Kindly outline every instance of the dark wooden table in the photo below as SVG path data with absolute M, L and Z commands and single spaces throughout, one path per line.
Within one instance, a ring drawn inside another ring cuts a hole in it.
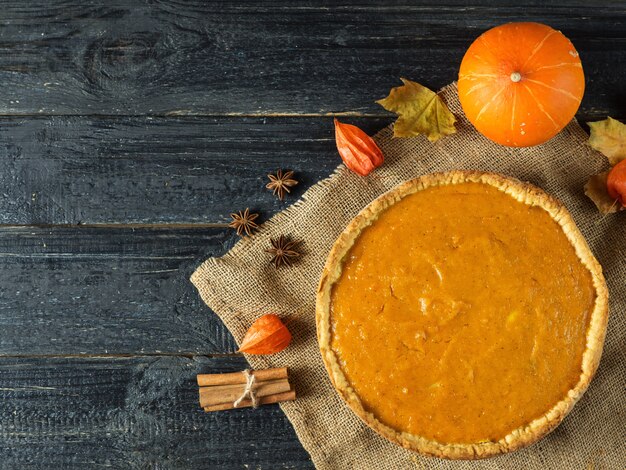
M 483 0 L 468 8 L 464 1 L 432 2 L 362 1 L 346 7 L 331 1 L 244 1 L 222 2 L 147 1 L 7 0 L 0 4 L 0 399 L 0 468 L 311 468 L 311 462 L 278 406 L 205 414 L 198 407 L 195 373 L 240 370 L 247 365 L 219 319 L 202 303 L 187 278 L 204 258 L 225 253 L 237 240 L 227 225 L 230 212 L 250 206 L 265 219 L 294 201 L 310 185 L 329 174 L 339 162 L 334 146 L 331 115 L 341 115 L 372 133 L 392 121 L 390 115 L 374 103 L 404 76 L 436 89 L 454 80 L 464 51 L 481 32 L 497 24 L 517 20 L 539 20 L 563 31 L 579 50 L 587 77 L 587 90 L 578 119 L 626 118 L 626 2 L 566 1 L 553 6 L 543 0 L 494 2 Z M 278 168 L 295 169 L 301 182 L 293 196 L 281 204 L 264 187 L 267 173 Z

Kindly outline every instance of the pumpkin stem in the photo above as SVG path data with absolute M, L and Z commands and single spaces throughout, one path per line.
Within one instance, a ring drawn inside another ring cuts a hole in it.
M 512 74 L 511 72 L 510 78 L 512 81 L 516 83 L 520 81 L 522 77 L 520 73 L 518 72 L 513 72 Z

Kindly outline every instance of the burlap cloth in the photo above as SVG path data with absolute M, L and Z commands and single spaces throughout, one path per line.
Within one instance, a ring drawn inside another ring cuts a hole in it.
M 221 318 L 237 340 L 241 340 L 248 326 L 261 314 L 271 312 L 287 314 L 303 308 L 303 312 L 291 326 L 293 343 L 283 353 L 265 357 L 247 356 L 251 366 L 257 368 L 288 366 L 298 394 L 297 401 L 280 404 L 318 469 L 484 468 L 488 469 L 559 468 L 575 469 L 626 468 L 626 364 L 624 360 L 626 323 L 626 212 L 602 217 L 583 193 L 583 186 L 590 175 L 606 169 L 606 159 L 587 145 L 587 135 L 575 121 L 545 145 L 522 149 L 510 149 L 495 144 L 478 134 L 464 117 L 457 97 L 456 84 L 442 89 L 442 96 L 458 120 L 457 133 L 433 144 L 424 138 L 393 139 L 391 125 L 375 136 L 385 156 L 385 164 L 366 178 L 353 174 L 342 165 L 328 178 L 311 187 L 299 201 L 264 224 L 255 237 L 242 239 L 226 256 L 206 260 L 191 277 L 206 304 Z M 419 456 L 388 442 L 373 432 L 354 415 L 334 391 L 323 365 L 316 340 L 315 321 L 315 293 L 319 277 L 329 251 L 336 238 L 352 218 L 373 199 L 402 182 L 420 175 L 452 169 L 472 169 L 493 171 L 531 182 L 559 198 L 569 209 L 603 267 L 610 290 L 610 321 L 600 368 L 588 391 L 556 431 L 535 445 L 515 453 L 483 461 L 448 461 Z M 300 241 L 305 255 L 296 266 L 277 270 L 268 264 L 269 239 L 282 233 Z

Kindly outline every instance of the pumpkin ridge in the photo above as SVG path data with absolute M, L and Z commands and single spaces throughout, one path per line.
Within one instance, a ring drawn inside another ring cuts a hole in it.
M 468 95 L 473 92 L 478 90 L 481 89 L 489 87 L 489 85 L 487 84 L 481 83 L 473 85 L 469 90 L 466 91 L 466 95 Z
M 527 90 L 529 94 L 535 101 L 537 105 L 539 110 L 544 113 L 557 129 L 560 129 L 560 127 L 553 118 L 545 109 L 541 103 L 533 93 L 531 89 L 525 84 L 524 85 L 525 89 Z
M 541 81 L 532 79 L 526 78 L 526 81 L 540 85 L 541 85 L 549 89 L 557 92 L 563 94 L 563 95 L 575 100 L 578 104 L 582 101 L 580 99 L 568 92 L 564 90 L 550 86 Z
M 557 68 L 564 66 L 572 66 L 578 68 L 582 68 L 582 64 L 579 62 L 564 62 L 562 63 L 550 65 L 545 65 L 531 71 L 528 71 L 527 74 L 531 74 L 535 73 L 539 71 Z
M 482 108 L 476 116 L 476 121 L 478 121 L 479 120 L 481 116 L 486 110 L 499 96 L 506 89 L 507 85 L 503 85 L 501 89 L 496 93 L 492 96 L 492 97 Z
M 553 29 L 549 31 L 545 37 L 536 45 L 527 59 L 521 68 L 524 69 L 529 62 L 530 62 L 543 46 L 549 37 L 556 33 L 557 31 Z
M 482 78 L 497 78 L 501 77 L 497 74 L 477 73 L 470 73 L 468 74 L 464 74 L 461 78 L 461 79 Z
M 516 87 L 513 91 L 513 100 L 511 112 L 511 130 L 514 130 L 514 123 L 516 115 L 515 113 L 516 109 L 517 93 L 517 89 Z

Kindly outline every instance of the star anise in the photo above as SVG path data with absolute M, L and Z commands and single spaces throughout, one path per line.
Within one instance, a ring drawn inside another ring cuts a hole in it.
M 272 239 L 270 240 L 272 247 L 265 250 L 269 253 L 273 255 L 272 259 L 269 261 L 277 268 L 283 265 L 289 266 L 302 254 L 293 248 L 297 245 L 297 241 L 288 241 L 284 235 L 280 235 L 278 239 Z
M 244 212 L 240 211 L 237 213 L 231 213 L 230 215 L 233 220 L 229 223 L 229 227 L 236 229 L 237 235 L 242 236 L 245 234 L 249 236 L 252 235 L 253 231 L 257 229 L 258 225 L 254 222 L 258 217 L 259 215 L 255 213 L 250 213 L 249 208 L 246 208 Z
M 274 195 L 277 195 L 281 202 L 284 198 L 285 192 L 290 193 L 290 188 L 298 184 L 297 180 L 293 179 L 294 171 L 288 171 L 284 173 L 279 169 L 276 174 L 277 175 L 271 174 L 267 175 L 270 181 L 266 186 L 266 188 L 272 190 Z

